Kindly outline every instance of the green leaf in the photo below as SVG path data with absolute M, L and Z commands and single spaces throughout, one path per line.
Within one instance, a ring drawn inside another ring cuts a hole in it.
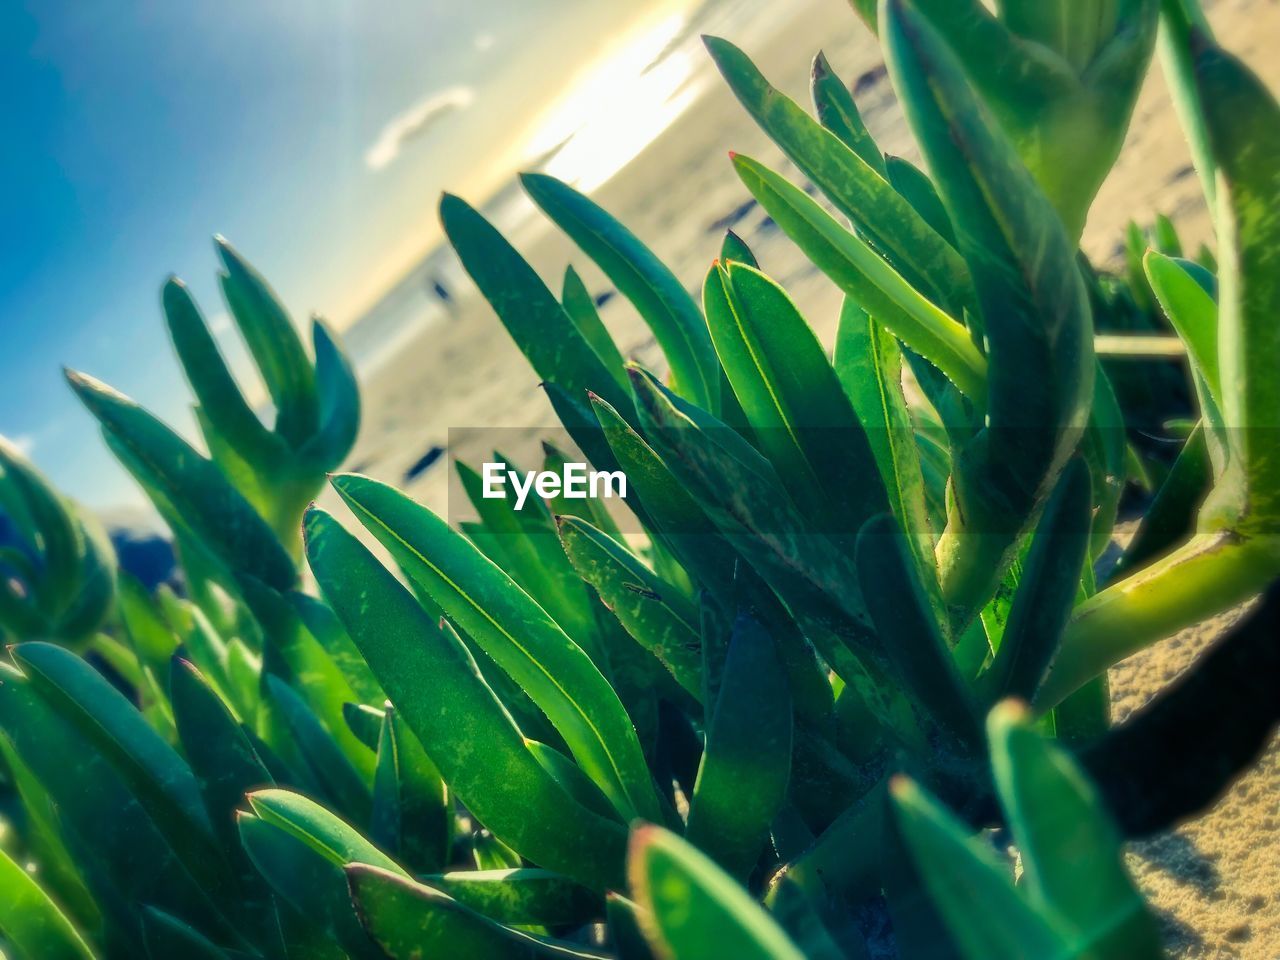
M 834 368 L 869 441 L 892 512 L 907 535 L 927 590 L 936 593 L 937 573 L 933 555 L 934 537 L 928 514 L 919 449 L 902 385 L 902 353 L 894 337 L 857 305 L 853 298 L 844 298 L 835 348 Z
M 1280 330 L 1274 320 L 1280 313 L 1280 271 L 1276 271 L 1280 247 L 1280 107 L 1260 80 L 1236 59 L 1201 37 L 1195 43 L 1195 74 L 1201 101 L 1212 106 L 1204 116 L 1218 173 L 1217 231 L 1222 269 L 1218 325 L 1218 350 L 1223 414 L 1246 485 L 1246 508 L 1271 532 L 1280 509 L 1280 385 L 1275 376 L 1276 357 L 1280 357 Z
M 619 415 L 615 409 L 601 398 L 591 397 L 592 407 L 603 436 L 628 479 L 629 500 L 634 510 L 637 505 L 649 531 L 669 546 L 692 576 L 713 591 L 727 590 L 733 576 L 734 552 L 719 536 L 715 526 L 649 443 Z
M 377 769 L 375 774 L 371 834 L 383 847 L 396 853 L 400 859 L 415 870 L 428 872 L 442 870 L 449 861 L 453 829 L 453 813 L 451 797 L 435 766 L 393 706 L 387 706 L 378 743 Z
M 695 627 L 697 616 L 687 598 L 675 587 L 664 581 L 646 567 L 623 545 L 585 521 L 572 517 L 558 517 L 558 525 L 565 552 L 580 576 L 593 588 L 631 636 L 662 663 L 682 687 L 697 699 L 701 694 L 701 644 Z
M 1158 958 L 1163 956 L 1157 926 L 1124 867 L 1121 841 L 1095 790 L 1066 752 L 1037 733 L 1025 708 L 1016 703 L 1004 703 L 991 712 L 988 725 L 996 787 L 1020 853 L 1023 871 L 1020 885 L 1034 904 L 1053 912 L 1076 928 L 1076 947 L 1072 954 L 1132 958 Z
M 798 504 L 815 504 L 807 510 L 823 533 L 853 533 L 868 517 L 888 507 L 869 441 L 818 339 L 783 289 L 752 267 L 731 263 L 727 269 L 717 266 L 709 273 L 703 295 L 708 325 L 723 367 L 764 453 L 773 464 L 782 483 Z
M 956 665 L 920 579 L 906 539 L 891 516 L 884 513 L 867 522 L 857 537 L 856 562 L 861 591 L 883 647 L 900 677 L 903 687 L 925 705 L 930 716 L 961 744 L 972 746 L 982 742 L 973 702 Z
M 1142 519 L 1136 533 L 1112 572 L 1111 579 L 1117 581 L 1148 564 L 1172 548 L 1194 531 L 1198 511 L 1212 483 L 1213 476 L 1204 428 L 1200 422 L 1187 439 Z
M 1079 457 L 1067 465 L 1043 511 L 1021 571 L 1019 582 L 994 660 L 984 680 L 991 701 L 1008 696 L 1029 700 L 1033 697 L 1057 649 L 1080 589 L 1080 580 L 1088 554 L 1092 500 L 1088 467 Z
M 385 695 L 336 614 L 318 598 L 296 591 L 287 596 L 306 629 L 321 647 L 363 704 L 381 704 Z
M 724 263 L 734 262 L 741 263 L 754 268 L 759 269 L 758 261 L 746 243 L 732 230 L 727 230 L 721 246 L 720 258 Z
M 333 477 L 332 484 L 363 524 L 389 549 L 406 574 L 428 593 L 454 622 L 527 691 L 560 732 L 584 770 L 602 788 L 625 817 L 641 816 L 656 821 L 659 816 L 656 795 L 634 728 L 615 692 L 586 654 L 508 576 L 440 518 L 391 487 L 353 474 Z
M 759 203 L 816 266 L 846 294 L 852 297 L 905 343 L 937 367 L 967 397 L 981 407 L 986 395 L 986 361 L 964 326 L 928 300 L 886 262 L 870 245 L 843 227 L 801 189 L 754 160 L 738 154 L 733 162 L 740 178 Z
M 887 180 L 885 175 L 791 100 L 772 87 L 746 55 L 736 47 L 720 38 L 706 37 L 705 42 L 720 71 L 743 106 L 807 178 L 811 180 L 852 223 L 856 231 L 913 285 L 926 291 L 934 302 L 957 309 L 973 302 L 972 285 L 964 260 Z
M 78 528 L 70 508 L 49 482 L 14 444 L 0 436 L 0 488 L 12 486 L 20 502 L 21 515 L 13 517 L 16 523 L 24 519 L 29 546 L 38 553 L 41 574 L 32 585 L 36 591 L 34 599 L 49 620 L 56 620 L 73 601 L 80 586 L 80 564 L 84 546 L 84 532 Z
M 811 95 L 817 116 L 822 125 L 833 133 L 871 168 L 882 176 L 886 176 L 885 159 L 865 125 L 848 86 L 835 74 L 823 53 L 819 52 L 814 58 L 811 68 Z
M 541 379 L 556 384 L 575 400 L 581 400 L 589 390 L 609 398 L 611 403 L 625 410 L 630 406 L 627 394 L 611 375 L 608 368 L 531 266 L 487 220 L 461 199 L 446 193 L 440 201 L 440 218 L 447 235 L 463 265 Z
M 350 956 L 364 960 L 381 960 L 381 956 L 360 925 L 348 891 L 343 867 L 352 862 L 369 863 L 404 876 L 404 871 L 345 822 L 306 797 L 283 790 L 265 790 L 248 795 L 251 812 L 240 812 L 238 823 L 241 840 L 250 859 L 278 895 L 310 923 L 337 941 Z
M 961 557 L 946 539 L 940 546 L 944 593 L 963 615 L 986 601 L 1010 557 L 1010 548 L 1077 441 L 1088 416 L 1095 369 L 1091 313 L 1074 246 L 1053 207 L 973 91 L 955 54 L 933 27 L 901 0 L 887 0 L 882 28 L 890 73 L 952 219 L 977 290 L 989 358 L 986 429 L 968 467 L 956 473 L 954 518 L 962 518 L 963 527 L 988 533 L 988 547 Z
M 977 838 L 970 837 L 967 829 L 913 782 L 900 776 L 892 783 L 892 808 L 906 845 L 935 904 L 966 960 L 1024 960 L 1029 957 L 1074 957 L 1060 920 L 1030 907 L 1014 888 L 1011 869 L 997 862 L 989 847 Z
M 516 868 L 478 871 L 457 871 L 421 877 L 419 881 L 449 895 L 461 904 L 491 919 L 508 924 L 579 925 L 603 915 L 603 901 L 598 895 L 559 874 L 535 868 Z
M 1147 278 L 1165 313 L 1185 345 L 1195 372 L 1204 379 L 1214 403 L 1214 413 L 1221 405 L 1222 390 L 1218 361 L 1218 309 L 1211 289 L 1206 289 L 1199 274 L 1206 273 L 1196 264 L 1189 261 L 1172 258 L 1152 250 L 1147 253 L 1143 262 Z
M 230 851 L 237 849 L 234 815 L 248 791 L 274 785 L 274 780 L 244 730 L 206 679 L 189 661 L 174 656 L 169 675 L 169 691 L 179 737 L 184 754 L 194 773 L 205 807 L 214 828 Z
M 220 437 L 241 457 L 263 470 L 279 469 L 288 453 L 288 446 L 264 425 L 245 398 L 189 290 L 181 280 L 170 278 L 162 290 L 162 303 L 171 341 L 202 414 Z
M 893 186 L 934 230 L 952 247 L 957 246 L 954 227 L 933 183 L 925 173 L 908 161 L 896 156 L 888 155 L 885 159 L 888 179 Z M 973 322 L 974 317 L 967 317 L 967 322 Z
M 368 786 L 346 757 L 323 724 L 298 693 L 279 677 L 266 673 L 263 680 L 268 699 L 280 712 L 297 745 L 299 752 L 314 776 L 340 811 L 355 820 L 367 821 L 371 808 L 371 798 Z M 343 733 L 350 734 L 344 724 Z
M 574 326 L 595 352 L 621 388 L 626 386 L 623 358 L 611 335 L 600 319 L 594 300 L 577 272 L 572 266 L 567 266 L 564 277 L 561 298 L 564 309 Z
M 838 620 L 854 642 L 873 640 L 851 562 L 828 537 L 810 532 L 768 462 L 728 427 L 672 396 L 641 370 L 630 368 L 643 424 L 649 437 L 659 446 L 659 453 L 724 536 L 791 607 L 798 617 L 824 621 Z M 842 643 L 825 644 L 820 651 L 836 673 L 844 678 L 860 670 Z
M 720 960 L 729 956 L 739 960 L 804 960 L 803 955 L 771 917 L 736 882 L 690 844 L 660 828 L 645 825 L 633 833 L 628 869 L 632 891 L 640 907 L 639 918 L 647 938 L 660 956 L 678 957 L 682 960 Z
M 121 573 L 118 582 L 118 606 L 125 630 L 135 651 L 142 662 L 155 669 L 167 663 L 178 645 L 178 638 L 161 616 L 143 585 L 129 573 Z
M 442 892 L 394 873 L 368 866 L 356 865 L 346 870 L 352 897 L 365 927 L 386 958 L 393 960 L 413 960 L 427 956 L 446 956 L 462 960 L 540 960 L 544 958 L 600 958 L 597 954 L 567 944 L 563 945 L 505 927 L 480 915 Z
M 265 521 L 227 480 L 215 464 L 202 456 L 177 434 L 131 400 L 89 376 L 69 371 L 66 376 L 77 394 L 102 425 L 110 447 L 145 490 L 166 520 L 208 547 L 218 558 L 232 569 L 248 573 L 279 590 L 288 589 L 297 580 L 293 561 Z
M 733 628 L 718 695 L 707 731 L 706 746 L 691 799 L 686 838 L 739 881 L 745 881 L 759 858 L 771 824 L 785 801 L 792 760 L 792 705 L 786 676 L 773 641 L 756 621 L 740 616 Z
M 1206 109 L 1216 109 L 1216 105 L 1201 102 L 1195 74 L 1193 33 L 1211 37 L 1210 26 L 1197 0 L 1161 0 L 1160 11 L 1161 26 L 1158 42 L 1165 79 L 1183 131 L 1187 139 L 1196 171 L 1199 176 L 1208 208 L 1213 212 L 1217 207 L 1216 167 L 1207 128 Z
M 715 409 L 719 398 L 719 375 L 712 345 L 696 303 L 673 273 L 630 231 L 587 197 L 549 175 L 528 173 L 521 176 L 521 184 L 532 200 L 591 258 L 635 307 L 653 332 L 668 361 L 676 389 L 698 404 Z M 616 406 L 614 399 L 595 389 Z
M 479 473 L 459 459 L 455 464 L 463 488 L 482 521 L 493 546 L 504 562 L 499 566 L 514 580 L 549 614 L 556 624 L 599 664 L 601 647 L 598 624 L 586 592 L 563 552 L 551 517 L 544 502 L 535 494 L 526 501 L 522 509 L 516 510 L 517 496 L 511 484 L 504 484 L 505 495 L 497 498 L 484 496 L 484 482 Z M 521 472 L 519 467 L 498 452 L 492 458 L 514 472 Z
M 293 448 L 301 447 L 315 432 L 318 426 L 319 408 L 315 370 L 296 329 L 276 294 L 256 270 L 222 237 L 215 237 L 215 245 L 225 271 L 218 277 L 230 311 L 261 373 L 277 412 L 276 431 Z
M 315 373 L 318 394 L 319 424 L 316 433 L 300 447 L 299 456 L 322 471 L 338 468 L 354 446 L 359 430 L 361 414 L 359 388 L 353 366 L 326 323 L 318 317 L 313 319 L 313 337 L 316 360 Z
M 344 720 L 355 736 L 371 750 L 376 752 L 379 746 L 385 710 L 364 704 L 346 703 L 343 709 Z
M 518 728 L 480 676 L 474 661 L 459 640 L 438 628 L 396 578 L 330 516 L 314 509 L 307 520 L 307 553 L 317 581 L 385 690 L 460 802 L 491 832 L 535 863 L 563 873 L 596 890 L 618 883 L 625 839 L 622 828 L 574 803 L 531 755 Z M 482 754 L 474 748 L 480 742 L 486 746 Z
M 142 952 L 135 903 L 158 904 L 171 911 L 217 925 L 219 921 L 203 893 L 182 866 L 145 807 L 96 745 L 36 693 L 30 680 L 6 663 L 0 663 L 0 731 L 10 747 L 3 752 L 17 757 L 30 776 L 19 780 L 25 802 L 47 796 L 56 811 L 58 830 L 106 922 L 104 946 L 109 950 Z M 112 829 L 102 830 L 103 817 L 109 817 Z M 40 787 L 30 791 L 32 777 Z
M 213 841 L 213 830 L 195 778 L 190 768 L 116 689 L 79 657 L 64 648 L 41 642 L 30 642 L 13 647 L 12 656 L 40 696 L 97 748 L 121 776 L 171 844 L 189 872 L 212 890 L 222 889 L 226 882 L 226 864 Z
M 0 937 L 23 957 L 42 960 L 92 960 L 94 954 L 72 923 L 31 875 L 0 848 Z

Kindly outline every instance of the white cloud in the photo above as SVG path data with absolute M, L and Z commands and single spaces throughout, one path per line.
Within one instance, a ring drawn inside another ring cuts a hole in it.
M 468 107 L 475 98 L 474 90 L 465 86 L 457 86 L 431 94 L 387 123 L 364 155 L 367 168 L 376 171 L 381 170 L 393 163 L 406 145 L 429 130 L 441 119 L 451 113 Z
M 473 46 L 476 51 L 481 52 L 487 51 L 493 47 L 496 41 L 494 34 L 487 32 L 482 32 L 473 37 Z
M 208 318 L 208 328 L 215 337 L 220 336 L 230 331 L 233 325 L 231 316 L 227 311 L 222 311 Z
M 36 444 L 35 436 L 29 434 L 23 434 L 10 439 L 10 443 L 20 451 L 25 456 L 29 459 Z

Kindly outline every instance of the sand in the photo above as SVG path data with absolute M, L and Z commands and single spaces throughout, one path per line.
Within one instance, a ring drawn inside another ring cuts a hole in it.
M 496 445 L 510 447 L 556 423 L 534 375 L 485 304 L 469 291 L 459 291 L 453 318 L 425 333 L 376 374 L 365 378 L 366 430 L 352 462 L 362 470 L 404 487 L 439 511 L 459 510 L 456 491 L 451 500 L 445 458 L 410 482 L 405 473 L 433 444 L 445 445 L 454 431 L 452 454 L 475 462 Z M 796 174 L 717 82 L 710 93 L 595 196 L 632 228 L 694 289 L 715 255 L 726 220 L 753 246 L 764 268 L 786 286 L 824 341 L 831 344 L 840 296 L 766 221 L 731 171 L 725 154 L 730 148 Z M 1259 765 L 1236 784 L 1208 815 L 1158 839 L 1135 845 L 1130 860 L 1138 881 L 1164 919 L 1171 955 L 1190 958 L 1280 959 L 1280 793 L 1280 750 L 1274 742 Z M 1211 235 L 1210 221 L 1158 68 L 1141 96 L 1123 155 L 1095 205 L 1083 245 L 1095 262 L 1114 264 L 1124 224 L 1132 217 L 1145 225 L 1159 211 L 1173 216 L 1191 250 Z M 732 34 L 774 82 L 798 98 L 805 97 L 808 60 L 822 46 L 839 73 L 853 83 L 868 124 L 888 152 L 917 157 L 884 75 L 876 43 L 842 0 L 787 0 L 797 8 L 789 26 L 762 36 Z M 1116 667 L 1111 678 L 1117 720 L 1121 720 L 1186 668 L 1230 619 L 1220 618 L 1149 649 Z M 1280 89 L 1280 5 L 1273 0 L 1219 0 L 1208 7 L 1221 42 L 1242 57 L 1275 89 Z M 548 229 L 525 231 L 516 243 L 555 290 L 566 262 L 574 262 L 594 292 L 607 285 L 568 241 Z M 624 353 L 657 367 L 659 359 L 654 342 L 629 306 L 615 296 L 601 312 Z

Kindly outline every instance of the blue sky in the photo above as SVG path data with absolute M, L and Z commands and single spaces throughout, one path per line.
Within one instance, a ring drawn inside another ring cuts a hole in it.
M 0 165 L 0 432 L 19 441 L 66 492 L 96 507 L 138 501 L 132 485 L 105 453 L 89 417 L 72 398 L 58 371 L 63 363 L 104 379 L 183 428 L 188 425 L 185 388 L 167 346 L 158 304 L 159 286 L 170 272 L 186 279 L 219 328 L 211 234 L 223 233 L 267 275 L 299 318 L 316 309 L 344 325 L 410 266 L 437 237 L 434 204 L 441 188 L 482 200 L 519 161 L 520 138 L 608 37 L 625 29 L 646 6 L 617 0 L 276 0 L 119 0 L 31 0 L 0 5 L 0 82 L 4 137 Z M 431 111 L 434 98 L 451 108 L 430 129 L 397 148 L 395 133 Z

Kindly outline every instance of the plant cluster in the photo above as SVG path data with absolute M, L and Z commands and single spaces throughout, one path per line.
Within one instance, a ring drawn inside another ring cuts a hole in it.
M 461 198 L 445 196 L 440 219 L 462 263 L 543 382 L 561 422 L 595 470 L 625 473 L 635 536 L 595 499 L 485 498 L 481 473 L 458 464 L 479 518 L 457 529 L 389 484 L 347 473 L 329 479 L 363 533 L 308 503 L 355 442 L 360 406 L 350 364 L 319 321 L 310 354 L 270 287 L 221 242 L 226 300 L 267 386 L 276 419 L 268 428 L 241 391 L 183 285 L 167 283 L 162 303 L 209 457 L 120 393 L 80 373 L 68 377 L 113 449 L 172 528 L 185 588 L 151 593 L 115 569 L 101 534 L 11 447 L 0 448 L 0 503 L 21 537 L 0 555 L 0 629 L 16 643 L 0 669 L 0 740 L 8 831 L 0 831 L 0 945 L 21 958 L 554 958 L 812 960 L 877 956 L 1146 958 L 1160 955 L 1159 928 L 1123 868 L 1122 844 L 1202 811 L 1261 748 L 1275 725 L 1279 594 L 1272 593 L 1183 678 L 1118 728 L 1109 725 L 1106 669 L 1129 654 L 1257 595 L 1280 573 L 1280 448 L 1276 318 L 1280 311 L 1280 107 L 1245 67 L 1215 45 L 1190 0 L 1004 0 L 993 14 L 977 0 L 854 0 L 881 38 L 890 76 L 929 170 L 881 153 L 848 90 L 820 55 L 813 65 L 813 115 L 775 90 L 740 49 L 711 38 L 707 48 L 740 101 L 826 201 L 749 157 L 733 157 L 736 174 L 785 234 L 846 294 L 833 358 L 740 238 L 728 234 L 697 300 L 636 236 L 588 198 L 546 175 L 525 175 L 524 189 L 647 321 L 670 368 L 666 381 L 622 357 L 572 267 L 558 298 L 509 242 Z M 1120 280 L 1101 276 L 1077 250 L 1089 205 L 1118 153 L 1156 38 L 1163 17 L 1165 58 L 1217 221 L 1218 253 L 1190 262 L 1166 242 Z M 1155 318 L 1156 305 L 1185 346 L 1196 417 L 1119 564 L 1105 563 L 1125 479 L 1133 470 L 1129 415 L 1094 348 L 1096 329 L 1122 314 Z M 548 444 L 545 469 L 562 473 L 568 454 Z

